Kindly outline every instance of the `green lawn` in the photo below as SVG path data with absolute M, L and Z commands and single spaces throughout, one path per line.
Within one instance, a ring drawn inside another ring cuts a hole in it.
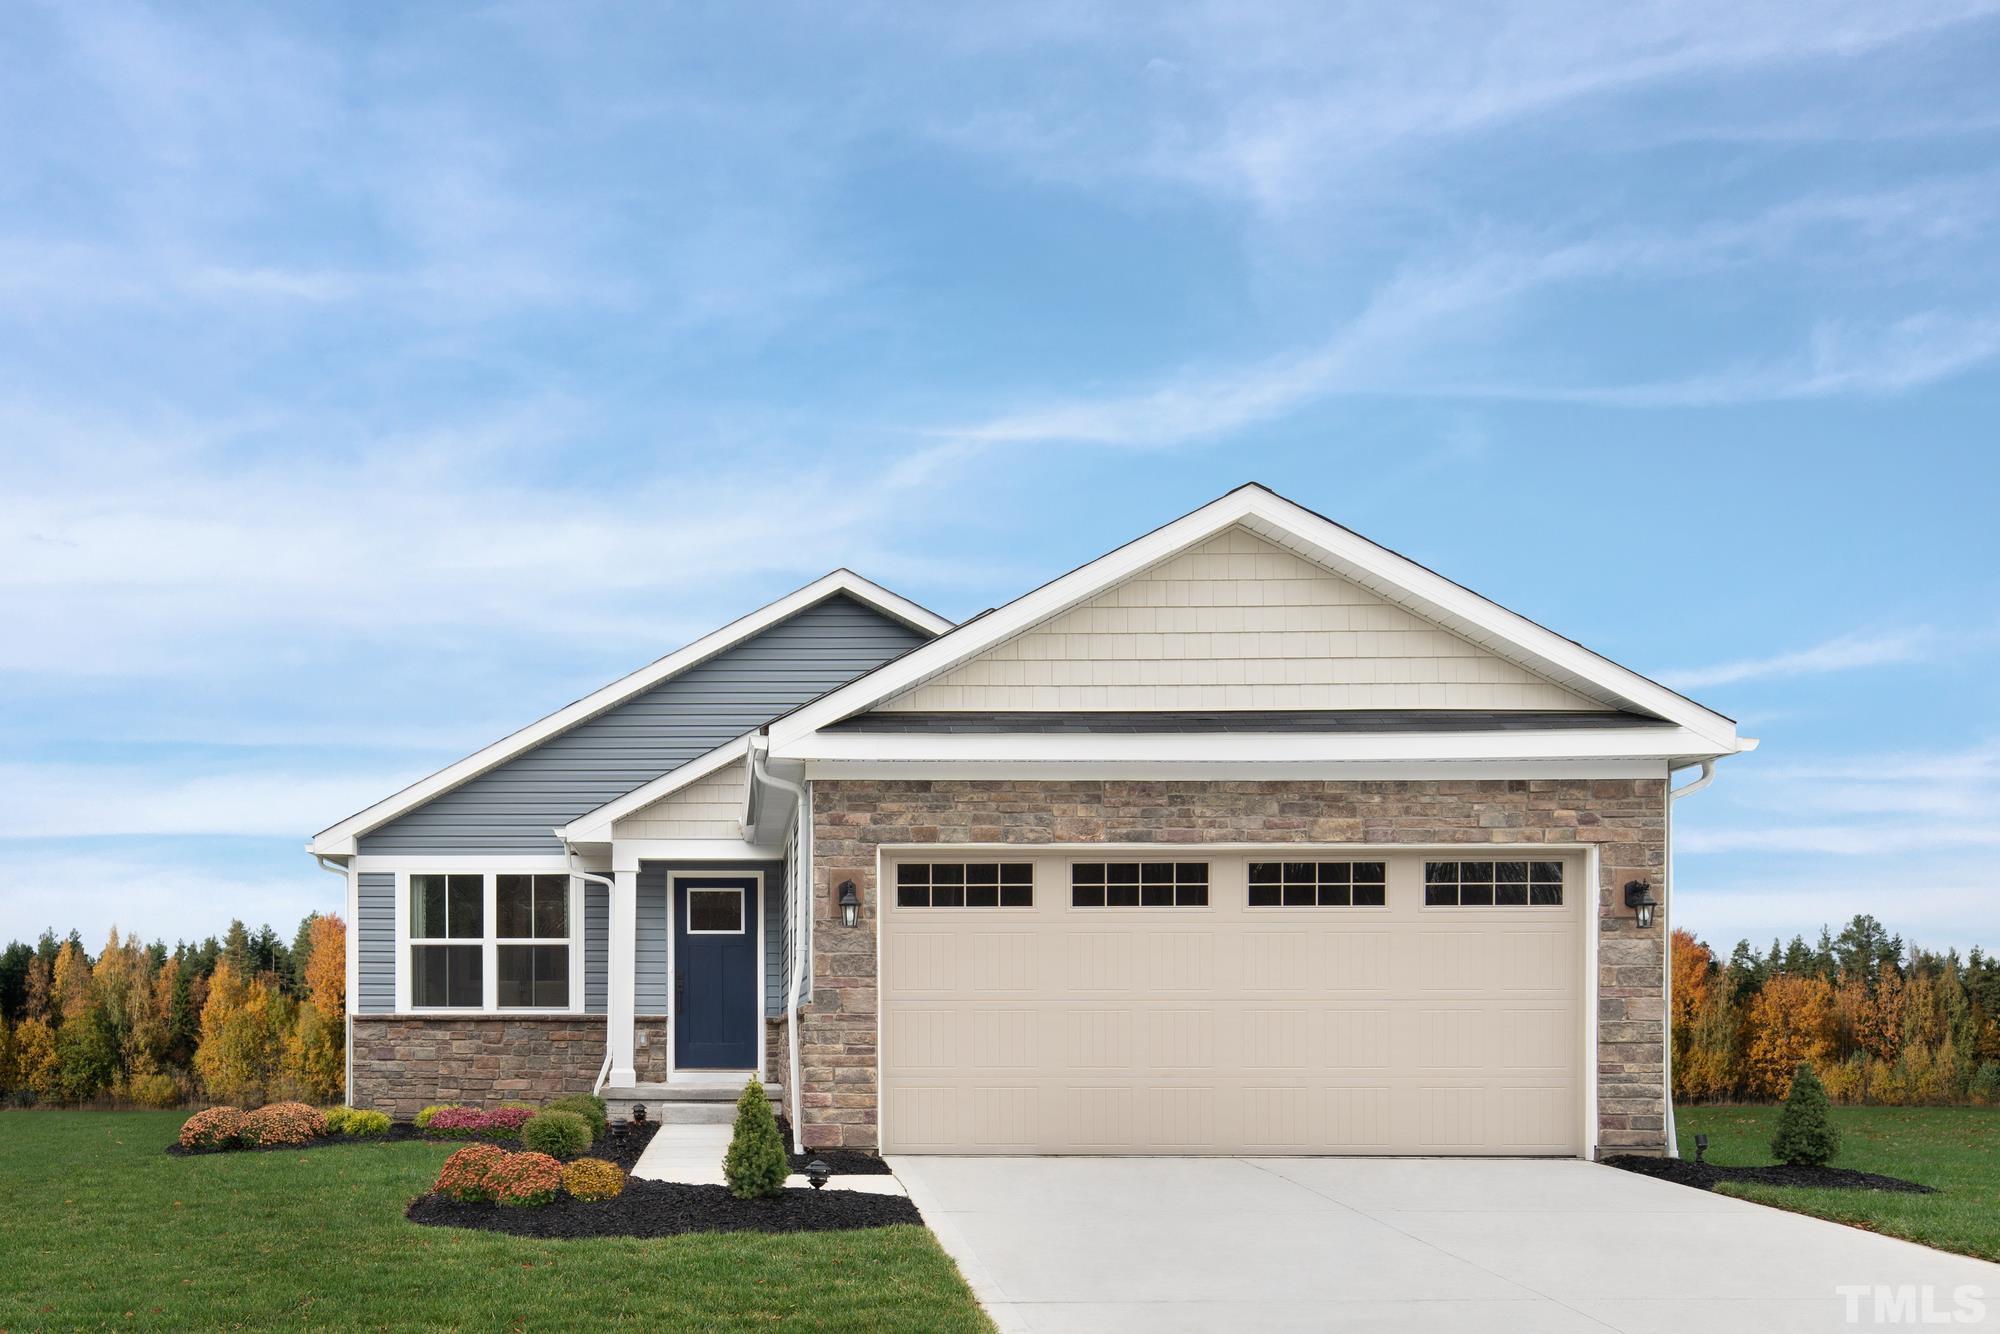
M 1842 1150 L 1832 1165 L 1896 1176 L 1938 1188 L 1936 1196 L 1864 1191 L 1815 1190 L 1732 1183 L 1721 1188 L 1726 1193 L 1989 1260 L 2000 1260 L 2000 1109 L 1837 1107 L 1832 1114 L 1842 1134 Z M 1692 1160 L 1696 1132 L 1710 1136 L 1709 1161 L 1730 1165 L 1770 1164 L 1769 1142 L 1778 1110 L 1777 1106 L 1688 1106 L 1675 1109 L 1681 1155 Z
M 910 1226 L 817 1235 L 712 1234 L 653 1240 L 540 1241 L 409 1224 L 402 1216 L 407 1201 L 426 1189 L 451 1146 L 418 1143 L 176 1159 L 162 1153 L 184 1118 L 176 1113 L 9 1112 L 0 1120 L 0 1331 L 109 1325 L 144 1328 L 303 1326 L 325 1327 L 562 1328 L 621 1322 L 671 1329 L 769 1328 L 991 1331 L 954 1266 L 925 1229 Z

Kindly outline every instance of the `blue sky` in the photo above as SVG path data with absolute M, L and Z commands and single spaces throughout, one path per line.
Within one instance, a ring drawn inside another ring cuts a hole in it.
M 796 6 L 8 6 L 0 16 L 0 940 L 55 925 L 173 937 L 337 907 L 339 886 L 299 851 L 312 830 L 841 563 L 956 618 L 978 612 L 1253 477 L 1737 718 L 1765 745 L 1678 809 L 1680 920 L 1723 945 L 1870 912 L 1926 943 L 2000 946 L 2000 237 L 2000 12 L 1987 3 L 1722 5 Z

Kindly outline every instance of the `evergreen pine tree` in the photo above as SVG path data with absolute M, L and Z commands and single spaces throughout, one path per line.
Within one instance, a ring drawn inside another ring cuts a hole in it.
M 789 1158 L 761 1082 L 753 1075 L 739 1098 L 732 1139 L 725 1157 L 725 1180 L 733 1195 L 746 1200 L 781 1194 L 790 1169 Z
M 1797 1067 L 1790 1091 L 1780 1113 L 1771 1146 L 1774 1157 L 1782 1164 L 1823 1166 L 1838 1153 L 1840 1136 L 1831 1119 L 1829 1099 L 1810 1062 L 1801 1061 Z

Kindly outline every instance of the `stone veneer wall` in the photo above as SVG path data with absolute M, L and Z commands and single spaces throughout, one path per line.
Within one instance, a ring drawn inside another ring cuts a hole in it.
M 352 1104 L 409 1119 L 426 1105 L 448 1101 L 486 1107 L 512 1100 L 539 1102 L 562 1094 L 589 1091 L 604 1060 L 606 1031 L 602 1016 L 355 1016 L 351 1022 Z
M 589 1092 L 605 1058 L 605 1028 L 602 1016 L 356 1016 L 352 1018 L 353 1104 L 408 1119 L 424 1106 L 445 1101 L 487 1106 L 514 1100 L 537 1102 L 566 1093 Z M 670 1070 L 667 1016 L 641 1015 L 634 1028 L 646 1037 L 645 1045 L 635 1045 L 635 1075 L 641 1083 L 666 1082 Z M 787 1064 L 787 1031 L 784 1019 L 766 1019 L 766 1080 L 782 1083 Z
M 1305 780 L 1250 782 L 821 780 L 812 783 L 814 944 L 812 1001 L 802 1012 L 803 1139 L 811 1147 L 875 1147 L 877 1114 L 876 854 L 882 844 L 1256 843 L 1479 844 L 1592 843 L 1600 846 L 1598 1001 L 1598 1128 L 1602 1151 L 1660 1152 L 1664 1145 L 1663 981 L 1666 913 L 1643 933 L 1623 905 L 1622 884 L 1637 876 L 1664 888 L 1666 808 L 1665 779 L 1408 780 L 1352 782 Z M 855 930 L 840 928 L 833 888 L 851 877 L 861 889 L 862 921 Z

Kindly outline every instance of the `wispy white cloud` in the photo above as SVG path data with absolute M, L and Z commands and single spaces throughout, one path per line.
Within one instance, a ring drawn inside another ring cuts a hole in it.
M 1758 680 L 1790 678 L 1926 660 L 1938 648 L 1941 638 L 1927 626 L 1881 632 L 1842 635 L 1801 650 L 1693 668 L 1677 669 L 1660 674 L 1660 681 L 1674 688 L 1685 690 Z
M 302 837 L 345 812 L 359 809 L 423 774 L 405 768 L 329 773 L 321 765 L 281 769 L 239 765 L 220 772 L 173 773 L 160 766 L 0 763 L 0 840 L 205 835 Z

